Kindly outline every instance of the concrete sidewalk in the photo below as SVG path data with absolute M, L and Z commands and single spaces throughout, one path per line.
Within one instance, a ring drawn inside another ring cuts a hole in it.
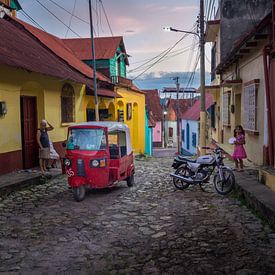
M 275 225 L 275 193 L 269 188 L 265 185 L 260 183 L 258 179 L 259 177 L 259 171 L 255 170 L 248 169 L 243 172 L 235 172 L 236 180 L 236 192 L 239 199 L 244 200 L 246 204 L 247 204 L 261 217 L 269 224 L 274 227 Z
M 153 157 L 159 158 L 170 157 L 174 157 L 177 152 L 177 149 L 175 148 L 153 148 Z
M 35 169 L 30 169 L 20 170 L 0 176 L 0 195 L 11 191 L 19 188 L 23 188 L 29 185 L 39 184 L 40 183 L 45 182 L 45 180 L 54 178 L 62 174 L 62 173 L 61 169 L 52 168 L 54 169 L 52 169 L 44 175 L 42 175 L 38 168 L 33 168 Z

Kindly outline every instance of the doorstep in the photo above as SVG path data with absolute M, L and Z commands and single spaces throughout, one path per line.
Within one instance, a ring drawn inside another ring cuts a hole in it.
M 32 185 L 38 184 L 42 182 L 43 178 L 50 178 L 48 179 L 54 178 L 62 174 L 62 173 L 61 169 L 52 169 L 44 175 L 42 175 L 38 168 L 34 168 L 32 169 L 18 170 L 11 173 L 5 174 L 0 176 L 0 195 L 13 190 L 17 188 L 22 188 L 27 186 Z
M 268 167 L 264 167 L 259 170 L 259 182 L 267 186 L 274 192 L 275 192 L 275 169 L 273 168 Z

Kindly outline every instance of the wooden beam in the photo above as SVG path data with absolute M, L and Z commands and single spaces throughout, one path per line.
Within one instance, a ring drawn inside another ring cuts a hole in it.
M 255 34 L 254 39 L 257 40 L 267 39 L 268 37 L 268 35 L 266 34 Z
M 246 44 L 246 48 L 248 48 L 257 47 L 258 43 L 256 42 L 247 42 Z
M 248 54 L 250 51 L 250 49 L 240 49 L 239 53 L 240 51 L 240 54 Z

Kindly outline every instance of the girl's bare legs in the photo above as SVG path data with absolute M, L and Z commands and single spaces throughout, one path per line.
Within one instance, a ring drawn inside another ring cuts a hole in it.
M 44 173 L 45 173 L 44 164 L 44 160 L 40 158 L 39 160 L 40 168 L 41 172 Z
M 238 170 L 239 168 L 239 163 L 237 159 L 235 161 L 235 169 Z
M 243 160 L 241 159 L 239 159 L 240 167 L 240 171 L 243 171 Z

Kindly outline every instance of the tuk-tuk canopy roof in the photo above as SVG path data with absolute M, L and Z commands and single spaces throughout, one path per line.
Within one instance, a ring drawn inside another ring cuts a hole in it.
M 121 131 L 125 132 L 129 131 L 129 130 L 128 126 L 123 123 L 119 122 L 106 121 L 103 121 L 99 122 L 88 122 L 78 123 L 71 126 L 71 127 L 78 126 L 91 126 L 106 127 L 108 128 L 108 132 Z
M 110 133 L 113 132 L 125 132 L 126 134 L 126 139 L 127 155 L 131 154 L 132 153 L 132 149 L 130 133 L 128 126 L 123 123 L 119 122 L 103 121 L 99 122 L 87 122 L 75 124 L 69 127 L 81 126 L 82 127 L 88 126 L 87 127 L 91 126 L 96 127 L 104 127 L 108 128 L 108 132 Z

